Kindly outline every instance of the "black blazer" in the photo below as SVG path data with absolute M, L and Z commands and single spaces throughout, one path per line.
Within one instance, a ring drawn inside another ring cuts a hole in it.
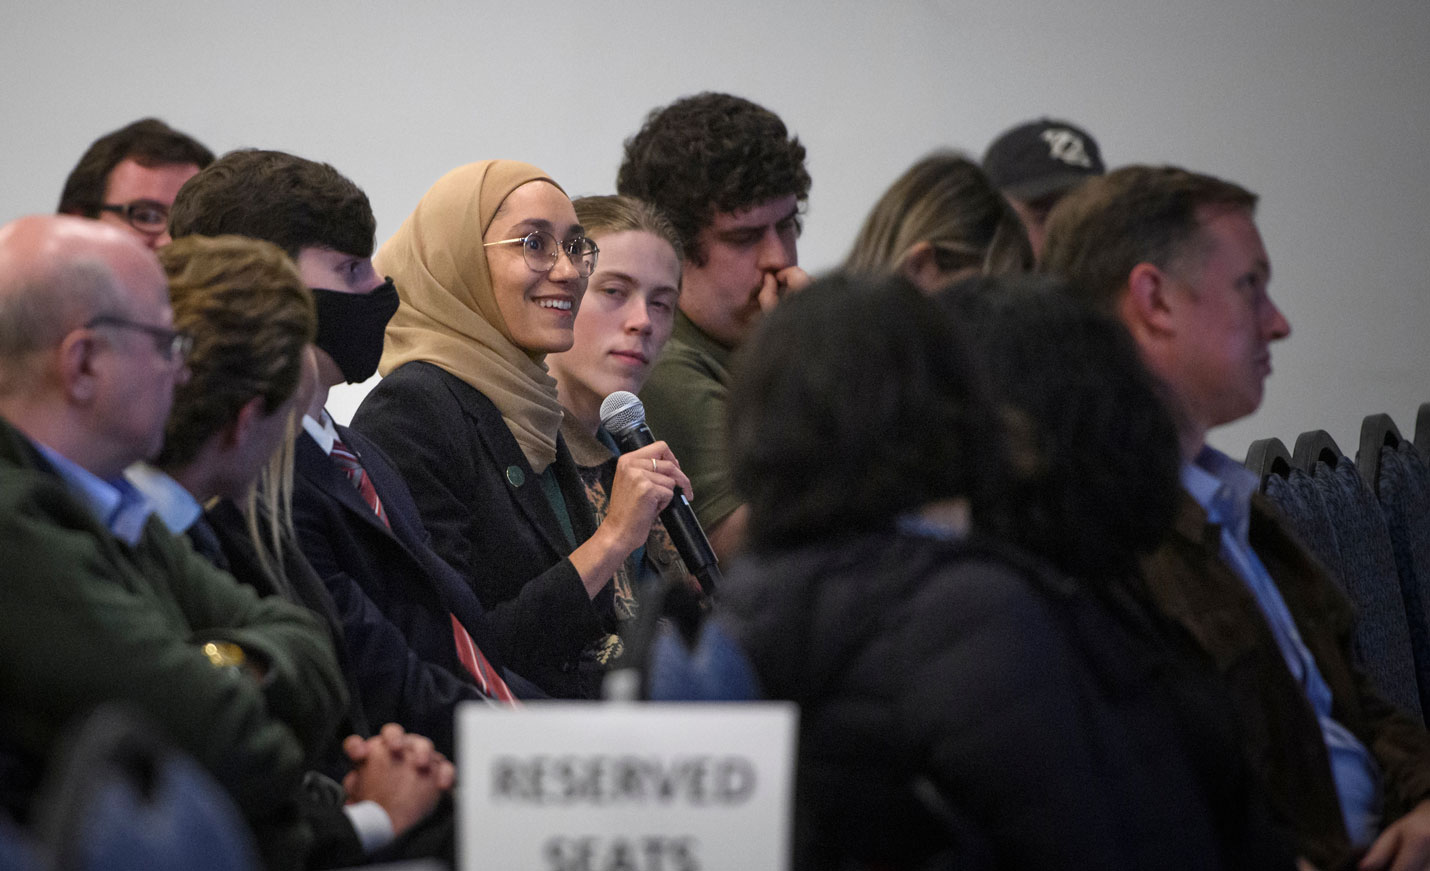
M 440 751 L 451 756 L 453 744 L 453 707 L 461 701 L 483 698 L 458 660 L 449 615 L 455 614 L 496 667 L 502 666 L 487 635 L 482 608 L 463 580 L 424 546 L 416 512 L 406 489 L 379 450 L 357 434 L 340 427 L 339 436 L 359 456 L 386 510 L 391 530 L 372 512 L 342 471 L 305 431 L 296 443 L 293 512 L 300 547 L 333 601 L 356 669 L 361 674 L 368 719 L 375 724 L 393 721 L 432 739 Z
M 387 452 L 407 482 L 436 552 L 464 576 L 493 618 L 493 630 L 512 667 L 558 698 L 594 697 L 598 692 L 594 674 L 580 666 L 581 651 L 608 631 L 568 557 L 572 549 L 536 477 L 495 405 L 477 389 L 433 364 L 408 362 L 383 379 L 361 404 L 352 426 Z M 570 517 L 576 544 L 594 534 L 596 522 L 573 459 L 558 435 L 556 462 L 551 466 Z
M 351 768 L 351 763 L 341 749 L 341 740 L 350 733 L 367 737 L 374 733 L 367 715 L 366 695 L 378 687 L 366 688 L 349 649 L 335 603 L 293 542 L 284 552 L 281 567 L 283 577 L 281 581 L 263 567 L 241 511 L 233 501 L 225 499 L 217 502 L 185 533 L 195 550 L 264 596 L 276 596 L 306 608 L 320 617 L 328 629 L 349 696 L 349 706 L 344 719 L 338 727 L 335 745 L 326 752 L 318 769 L 337 781 Z M 213 543 L 205 540 L 205 529 L 214 536 Z M 218 545 L 218 553 L 212 552 L 212 545 Z

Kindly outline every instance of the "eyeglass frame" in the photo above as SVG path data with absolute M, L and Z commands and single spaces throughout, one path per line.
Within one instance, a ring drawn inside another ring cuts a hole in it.
M 533 265 L 529 253 L 531 249 L 525 247 L 525 242 L 533 236 L 544 236 L 553 241 L 557 250 L 565 253 L 580 276 L 587 279 L 595 270 L 600 251 L 595 241 L 584 235 L 574 238 L 569 242 L 563 242 L 549 231 L 537 229 L 531 231 L 522 237 L 486 242 L 482 247 L 519 243 L 523 243 L 523 258 L 529 268 L 538 273 L 546 273 L 555 267 L 560 254 L 553 255 L 545 266 Z M 571 249 L 579 242 L 584 242 L 590 246 L 591 263 L 589 271 L 583 272 L 582 265 L 578 259 L 581 255 Z
M 170 208 L 162 203 L 152 199 L 143 198 L 120 204 L 102 203 L 96 206 L 97 211 L 114 213 L 119 215 L 133 228 L 143 233 L 156 234 L 163 233 L 167 229 L 170 212 Z M 163 215 L 162 223 L 155 225 L 142 225 L 135 220 L 134 211 L 142 208 L 152 209 Z
M 97 315 L 83 325 L 87 330 L 102 326 L 110 326 L 130 329 L 146 333 L 154 342 L 155 349 L 167 362 L 183 362 L 192 350 L 194 340 L 192 336 L 182 331 L 134 321 L 115 315 Z

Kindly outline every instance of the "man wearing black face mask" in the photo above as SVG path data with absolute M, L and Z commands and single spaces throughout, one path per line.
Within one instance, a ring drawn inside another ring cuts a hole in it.
M 428 735 L 443 753 L 451 753 L 453 703 L 474 697 L 506 702 L 514 696 L 508 678 L 523 692 L 529 685 L 500 668 L 501 655 L 488 644 L 488 618 L 468 584 L 425 545 L 417 512 L 405 484 L 382 453 L 358 434 L 336 424 L 324 408 L 329 390 L 342 382 L 362 382 L 374 373 L 383 348 L 384 327 L 399 305 L 394 287 L 375 273 L 370 258 L 374 247 L 375 221 L 366 194 L 330 166 L 280 152 L 247 150 L 230 153 L 196 176 L 180 191 L 171 215 L 173 236 L 236 234 L 265 239 L 287 250 L 314 294 L 319 322 L 313 356 L 318 381 L 294 449 L 293 518 L 300 550 L 331 592 L 341 614 L 348 645 L 360 666 L 379 671 L 405 670 L 398 689 L 398 723 Z M 413 653 L 423 667 L 412 668 Z

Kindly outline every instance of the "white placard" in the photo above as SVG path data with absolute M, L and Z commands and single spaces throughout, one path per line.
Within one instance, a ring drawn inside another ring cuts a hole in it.
M 472 702 L 458 710 L 458 867 L 464 871 L 735 871 L 788 869 L 797 708 L 789 703 L 594 704 L 555 702 L 530 703 L 513 710 Z

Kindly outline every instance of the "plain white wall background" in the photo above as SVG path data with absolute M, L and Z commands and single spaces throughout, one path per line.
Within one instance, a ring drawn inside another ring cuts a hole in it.
M 1262 194 L 1259 220 L 1273 263 L 1272 294 L 1293 323 L 1293 337 L 1277 347 L 1266 401 L 1258 415 L 1214 433 L 1211 441 L 1239 457 L 1253 438 L 1324 428 L 1353 455 L 1362 415 L 1388 411 L 1408 437 L 1418 403 L 1430 400 L 1424 351 L 1430 327 L 1430 236 L 1424 214 L 1430 186 L 1430 2 L 1403 0 L 1351 4 L 1338 0 L 1142 3 L 1125 0 L 965 2 L 951 0 L 784 2 L 472 2 L 417 0 L 401 5 L 313 0 L 196 3 L 165 0 L 27 3 L 8 0 L 0 36 L 0 220 L 53 209 L 64 177 L 93 138 L 146 114 L 163 118 L 221 152 L 241 145 L 275 148 L 330 162 L 369 192 L 385 240 L 435 178 L 456 165 L 492 156 L 524 159 L 544 167 L 574 195 L 611 192 L 623 144 L 651 108 L 704 89 L 744 95 L 778 112 L 807 145 L 813 182 L 800 262 L 814 272 L 836 265 L 875 198 L 909 163 L 936 147 L 957 147 L 977 156 L 992 137 L 1012 123 L 1047 113 L 1077 121 L 1097 135 L 1108 163 L 1170 162 L 1228 177 Z M 334 400 L 350 413 L 353 391 Z

